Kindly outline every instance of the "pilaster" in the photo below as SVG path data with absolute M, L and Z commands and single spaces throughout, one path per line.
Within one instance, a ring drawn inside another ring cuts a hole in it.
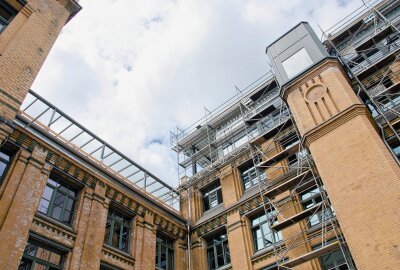
M 45 163 L 45 158 L 48 151 L 37 145 L 27 160 L 26 166 L 22 165 L 26 156 L 26 152 L 21 156 L 15 169 L 25 169 L 18 184 L 18 179 L 19 173 L 12 177 L 17 183 L 10 182 L 6 189 L 16 191 L 11 198 L 8 193 L 7 197 L 3 197 L 1 201 L 5 200 L 4 206 L 9 210 L 1 216 L 3 221 L 0 231 L 0 239 L 2 239 L 2 256 L 0 256 L 0 269 L 17 269 L 27 241 L 30 227 L 34 216 L 37 209 L 45 186 L 50 172 L 51 167 Z
M 252 264 L 250 260 L 251 255 L 251 251 L 248 249 L 251 245 L 248 232 L 249 228 L 248 228 L 247 224 L 238 211 L 234 211 L 231 215 L 228 215 L 227 220 L 228 223 L 227 228 L 227 232 L 229 247 L 231 258 L 231 264 L 233 269 L 252 269 Z
M 84 194 L 83 205 L 81 212 L 80 219 L 75 247 L 76 249 L 72 257 L 71 265 L 71 269 L 89 269 L 98 270 L 100 266 L 101 253 L 103 245 L 109 205 L 109 199 L 105 197 L 105 186 L 101 181 L 97 182 L 93 193 L 87 189 Z

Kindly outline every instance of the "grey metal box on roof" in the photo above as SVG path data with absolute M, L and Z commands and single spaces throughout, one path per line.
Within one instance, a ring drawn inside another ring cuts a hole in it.
M 315 33 L 307 22 L 301 22 L 298 24 L 267 47 L 267 54 L 272 66 L 274 72 L 278 81 L 281 86 L 288 82 L 293 78 L 306 70 L 311 66 L 328 56 L 329 56 L 325 48 L 321 43 Z

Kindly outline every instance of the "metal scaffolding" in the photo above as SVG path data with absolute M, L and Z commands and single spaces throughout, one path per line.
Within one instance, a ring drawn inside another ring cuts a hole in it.
M 156 201 L 174 211 L 179 213 L 180 202 L 179 192 L 167 184 L 103 140 L 70 117 L 55 106 L 33 91 L 30 90 L 19 111 L 17 118 L 17 123 L 23 128 L 32 128 L 37 130 L 52 140 L 60 143 L 68 149 L 85 160 L 95 165 L 111 176 L 124 182 L 134 189 L 138 190 L 145 193 Z
M 268 115 L 259 115 L 258 121 L 249 121 L 249 116 L 258 114 L 244 104 L 245 98 L 240 90 L 236 88 L 238 101 L 248 137 L 248 143 L 251 154 L 252 161 L 257 173 L 259 193 L 263 202 L 262 206 L 268 220 L 268 224 L 272 234 L 271 242 L 276 262 L 275 269 L 289 269 L 303 263 L 322 256 L 339 249 L 344 259 L 343 263 L 351 269 L 355 269 L 345 241 L 327 194 L 319 177 L 310 154 L 306 148 L 302 145 L 300 136 L 296 127 L 289 109 L 285 103 L 280 100 L 280 106 Z M 299 201 L 300 194 L 311 188 L 317 191 L 318 202 L 306 209 Z M 291 251 L 300 247 L 308 249 L 303 255 L 289 260 L 288 255 Z M 261 130 L 255 137 L 252 126 L 259 121 L 270 122 L 274 124 L 264 126 L 258 125 Z M 283 238 L 281 234 L 283 230 L 295 224 L 298 226 L 296 232 Z M 313 229 L 310 234 L 309 222 L 316 218 L 320 221 Z M 317 249 L 311 250 L 312 242 L 319 238 L 320 245 Z M 295 210 L 304 209 L 300 212 Z
M 382 137 L 398 164 L 400 164 L 400 51 L 400 2 L 395 0 L 385 1 L 363 1 L 363 5 L 340 22 L 327 30 L 323 31 L 324 43 L 331 55 L 337 56 L 343 65 L 359 98 L 369 109 L 379 128 Z M 354 22 L 350 23 L 346 18 L 352 18 Z

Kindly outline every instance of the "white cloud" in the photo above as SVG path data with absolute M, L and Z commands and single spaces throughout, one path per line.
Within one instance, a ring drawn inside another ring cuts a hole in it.
M 173 185 L 177 184 L 175 155 L 169 148 L 169 131 L 178 125 L 187 126 L 204 115 L 204 107 L 214 108 L 235 93 L 234 85 L 244 86 L 266 72 L 268 66 L 264 48 L 274 39 L 301 20 L 309 21 L 317 32 L 317 23 L 326 28 L 362 3 L 358 0 L 347 1 L 319 0 L 314 1 L 300 0 L 281 1 L 243 0 L 222 1 L 174 0 L 87 0 L 79 2 L 84 8 L 63 30 L 34 85 L 34 89 L 88 128 L 161 178 Z

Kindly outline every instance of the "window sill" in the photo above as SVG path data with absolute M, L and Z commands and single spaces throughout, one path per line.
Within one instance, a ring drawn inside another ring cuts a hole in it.
M 130 251 L 126 251 L 120 250 L 107 244 L 103 243 L 103 248 L 104 248 L 115 253 L 117 253 L 122 256 L 130 258 L 132 258 L 132 257 L 129 252 Z
M 232 269 L 232 268 L 231 264 L 228 264 L 223 266 L 219 268 L 217 269 L 219 270 L 223 270 Z
M 251 258 L 252 262 L 253 261 L 257 260 L 264 256 L 269 255 L 274 253 L 274 247 L 272 246 L 261 249 L 255 252 Z M 277 245 L 280 247 L 284 246 L 284 244 L 283 242 L 279 242 Z
M 60 222 L 55 219 L 49 217 L 42 213 L 38 211 L 35 214 L 36 217 L 46 221 L 65 230 L 73 234 L 77 234 L 76 233 L 73 229 L 72 226 L 67 225 Z

